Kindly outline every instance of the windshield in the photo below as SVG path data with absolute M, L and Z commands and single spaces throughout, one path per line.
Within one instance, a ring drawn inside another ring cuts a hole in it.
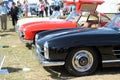
M 61 15 L 62 14 L 58 11 L 53 11 L 52 15 L 48 18 L 53 19 L 60 19 Z
M 106 25 L 105 27 L 116 29 L 120 29 L 120 14 L 117 15 L 111 20 L 112 21 L 107 24 Z
M 75 12 L 71 12 L 67 17 L 65 20 L 68 21 L 77 22 L 77 21 L 80 16 L 81 15 Z

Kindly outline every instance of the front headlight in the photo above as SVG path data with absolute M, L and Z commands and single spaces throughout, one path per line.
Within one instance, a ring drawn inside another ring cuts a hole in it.
M 44 55 L 46 59 L 49 59 L 49 46 L 47 40 L 44 44 Z

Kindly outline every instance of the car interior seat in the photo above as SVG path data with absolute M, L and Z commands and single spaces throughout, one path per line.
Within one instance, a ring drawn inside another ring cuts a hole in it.
M 82 27 L 86 28 L 90 28 L 95 29 L 99 27 L 99 24 L 93 24 L 89 22 L 84 22 L 82 26 Z
M 99 26 L 99 24 L 92 24 L 91 27 L 93 29 L 97 29 Z

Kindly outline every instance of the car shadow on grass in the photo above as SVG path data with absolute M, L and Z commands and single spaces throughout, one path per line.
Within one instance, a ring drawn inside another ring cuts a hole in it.
M 64 66 L 55 66 L 51 67 L 44 67 L 44 69 L 48 72 L 52 74 L 48 76 L 51 76 L 51 78 L 56 79 L 63 79 L 61 80 L 71 79 L 72 76 L 65 70 Z
M 18 68 L 8 67 L 4 67 L 1 69 L 8 69 L 8 72 L 11 73 L 17 72 L 22 70 L 22 68 Z
M 48 76 L 51 76 L 51 78 L 56 79 L 60 79 L 64 80 L 69 79 L 73 79 L 77 77 L 75 77 L 70 74 L 65 70 L 64 66 L 61 66 L 57 67 L 59 66 L 56 66 L 52 67 L 44 67 L 44 69 L 48 72 L 52 74 Z M 120 74 L 120 67 L 109 67 L 105 68 L 101 68 L 94 73 L 94 74 L 88 76 L 102 75 L 115 74 Z

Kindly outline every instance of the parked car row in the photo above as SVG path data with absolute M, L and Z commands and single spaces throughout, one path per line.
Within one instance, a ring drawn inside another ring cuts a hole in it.
M 81 0 L 79 1 L 80 7 L 80 12 L 77 11 L 71 12 L 65 20 L 56 19 L 50 20 L 44 20 L 27 23 L 22 25 L 19 30 L 20 38 L 22 41 L 30 44 L 34 44 L 35 54 L 38 60 L 42 66 L 59 66 L 64 65 L 66 70 L 71 74 L 75 76 L 81 76 L 93 74 L 97 69 L 98 67 L 103 66 L 108 66 L 108 63 L 113 64 L 117 63 L 118 66 L 120 62 L 120 53 L 119 55 L 120 49 L 120 42 L 119 38 L 120 34 L 119 35 L 120 29 L 120 14 L 118 14 L 111 20 L 109 17 L 102 13 L 97 12 L 96 10 L 97 6 L 103 3 L 105 1 L 99 0 Z
M 38 32 L 42 32 L 43 31 L 56 29 L 67 28 L 77 28 L 82 26 L 80 25 L 84 25 L 81 27 L 98 27 L 98 25 L 100 26 L 104 26 L 106 23 L 110 21 L 110 18 L 105 15 L 102 14 L 97 12 L 85 12 L 85 14 L 81 14 L 76 12 L 71 12 L 66 19 L 62 20 L 64 19 L 54 19 L 50 20 L 52 19 L 48 20 L 50 19 L 46 20 L 47 19 L 43 20 L 37 21 L 29 23 L 22 25 L 22 26 L 19 31 L 20 36 L 21 40 L 27 43 L 31 44 L 35 44 L 35 36 Z M 95 26 L 91 26 L 94 24 L 96 24 Z M 104 17 L 104 20 L 101 19 Z M 98 16 L 99 15 L 101 16 Z

